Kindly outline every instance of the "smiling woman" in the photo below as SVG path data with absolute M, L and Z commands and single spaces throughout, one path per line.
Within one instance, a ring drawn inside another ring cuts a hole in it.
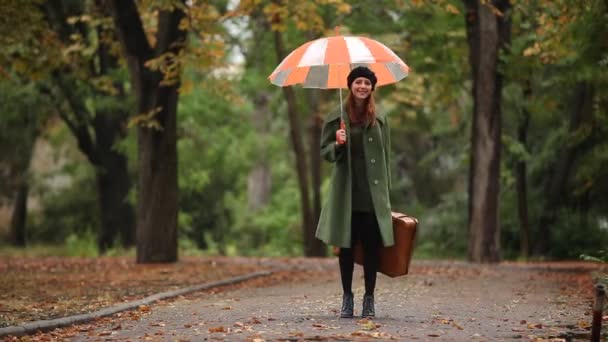
M 389 161 L 390 139 L 388 123 L 384 115 L 376 111 L 373 95 L 378 80 L 374 72 L 366 67 L 358 66 L 351 71 L 346 80 L 350 90 L 346 102 L 347 115 L 341 118 L 340 112 L 333 113 L 327 119 L 322 130 L 321 153 L 326 160 L 334 164 L 329 194 L 320 216 L 316 236 L 327 244 L 340 247 L 339 261 L 343 293 L 343 302 L 340 316 L 344 318 L 354 317 L 352 285 L 354 262 L 353 246 L 360 241 L 363 247 L 364 261 L 365 292 L 361 317 L 375 317 L 374 293 L 379 262 L 379 250 L 381 246 L 390 246 L 394 244 L 389 193 L 390 183 Z

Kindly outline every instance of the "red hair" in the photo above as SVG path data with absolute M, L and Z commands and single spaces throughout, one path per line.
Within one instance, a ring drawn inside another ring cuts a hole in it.
M 359 122 L 363 121 L 367 125 L 375 125 L 376 117 L 375 107 L 375 103 L 373 95 L 373 91 L 364 101 L 364 109 L 361 113 L 356 110 L 355 99 L 352 91 L 350 91 L 346 101 L 346 110 L 349 116 L 350 122 Z

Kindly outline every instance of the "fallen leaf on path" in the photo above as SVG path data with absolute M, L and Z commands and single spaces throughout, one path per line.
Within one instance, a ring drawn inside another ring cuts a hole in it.
M 531 323 L 530 323 L 527 325 L 528 329 L 542 329 L 543 327 L 544 326 L 540 323 L 535 323 L 537 324 Z
M 151 323 L 150 326 L 157 326 L 162 327 L 166 326 L 166 323 L 162 322 L 154 322 L 156 323 Z
M 209 332 L 212 333 L 226 333 L 227 331 L 225 327 L 224 326 L 220 326 L 218 327 L 213 327 L 208 329 Z
M 367 321 L 359 324 L 363 330 L 375 330 L 376 328 L 376 326 L 373 321 L 369 320 Z
M 351 332 L 351 336 L 363 337 L 378 338 L 391 339 L 395 339 L 393 336 L 387 333 L 383 332 L 374 331 L 374 332 L 361 331 L 357 331 L 352 333 Z
M 112 332 L 110 331 L 103 331 L 99 333 L 98 336 L 108 336 L 112 334 Z
M 129 317 L 130 320 L 135 321 L 139 321 L 141 318 L 142 317 L 138 314 L 133 312 Z
M 578 327 L 582 328 L 583 329 L 587 329 L 591 328 L 591 324 L 587 321 L 582 320 L 577 323 Z
M 452 322 L 451 324 L 459 330 L 464 330 L 464 328 L 457 323 L 453 321 Z
M 441 319 L 440 321 L 442 324 L 451 325 L 455 327 L 460 330 L 464 330 L 464 328 L 453 320 L 454 319 Z

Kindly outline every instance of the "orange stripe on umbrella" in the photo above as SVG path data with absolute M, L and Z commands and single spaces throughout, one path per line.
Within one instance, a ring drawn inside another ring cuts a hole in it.
M 346 42 L 342 36 L 328 38 L 328 42 L 327 47 L 325 54 L 325 64 L 331 65 L 340 64 L 350 64 L 348 50 Z
M 395 78 L 394 76 L 385 65 L 378 63 L 370 65 L 370 69 L 375 73 L 378 80 L 376 86 L 381 86 L 392 83 L 395 83 Z
M 285 81 L 284 85 L 287 86 L 292 85 L 299 84 L 304 82 L 309 72 L 310 68 L 311 67 L 299 67 L 301 68 L 297 68 L 290 74 L 289 75 Z
M 334 65 L 330 65 L 329 70 L 327 84 L 327 89 L 347 88 L 347 84 L 346 79 L 351 69 L 349 64 L 338 64 Z

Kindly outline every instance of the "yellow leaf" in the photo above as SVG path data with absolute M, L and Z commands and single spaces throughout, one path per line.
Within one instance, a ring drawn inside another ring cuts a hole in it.
M 447 4 L 445 9 L 446 9 L 447 12 L 454 14 L 460 14 L 460 11 L 454 6 L 450 4 Z

